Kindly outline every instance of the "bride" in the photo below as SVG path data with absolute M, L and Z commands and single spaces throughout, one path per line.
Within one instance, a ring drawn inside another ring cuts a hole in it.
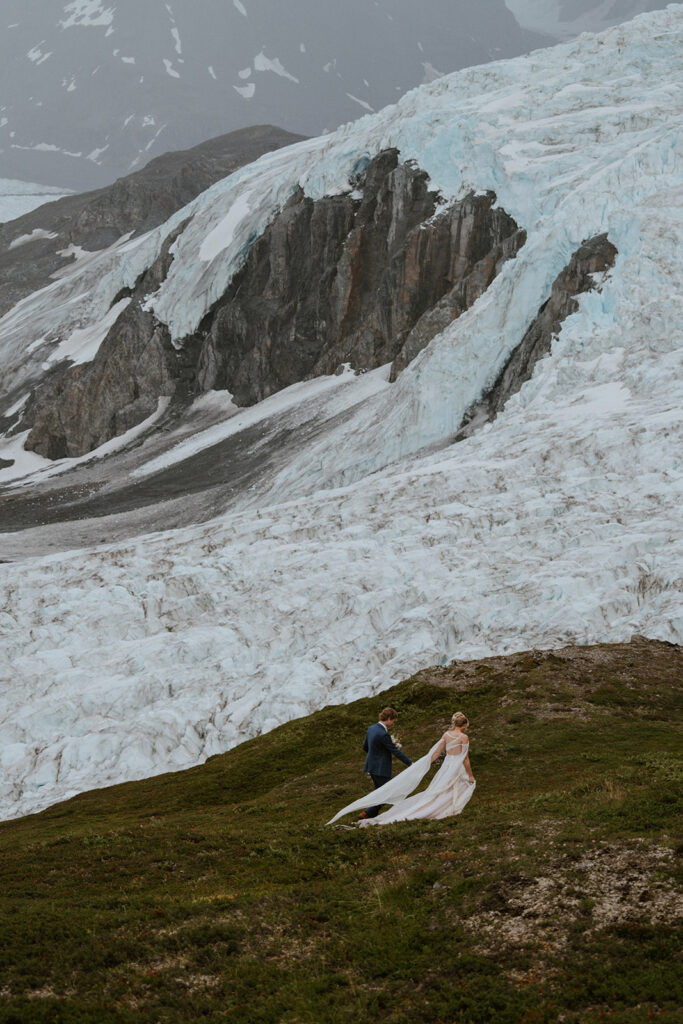
M 459 814 L 472 796 L 475 786 L 469 759 L 468 719 L 461 711 L 452 716 L 450 728 L 424 757 L 414 763 L 384 785 L 350 804 L 337 813 L 327 824 L 335 823 L 342 816 L 369 806 L 388 803 L 393 805 L 386 811 L 373 818 L 362 819 L 359 823 L 362 827 L 378 824 L 387 824 L 399 821 L 422 819 L 439 819 Z M 431 765 L 443 753 L 444 761 L 427 788 L 423 792 L 410 796 L 427 773 Z

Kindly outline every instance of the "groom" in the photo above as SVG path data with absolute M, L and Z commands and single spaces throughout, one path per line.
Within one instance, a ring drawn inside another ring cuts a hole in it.
M 362 747 L 367 754 L 364 769 L 371 777 L 376 790 L 391 779 L 392 773 L 391 754 L 398 758 L 408 766 L 413 762 L 405 756 L 391 738 L 390 731 L 394 726 L 398 717 L 397 711 L 390 707 L 382 709 L 377 723 L 369 727 Z M 372 818 L 378 816 L 382 804 L 368 808 L 361 812 L 360 819 Z

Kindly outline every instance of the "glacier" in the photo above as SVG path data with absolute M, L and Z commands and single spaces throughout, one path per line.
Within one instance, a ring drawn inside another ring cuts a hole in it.
M 325 136 L 271 153 L 214 186 L 160 228 L 137 240 L 123 240 L 18 305 L 0 321 L 1 385 L 20 389 L 58 346 L 79 331 L 95 331 L 117 294 L 155 260 L 167 235 L 179 229 L 170 273 L 148 303 L 180 346 L 243 263 L 250 244 L 299 188 L 314 199 L 347 190 L 350 176 L 378 151 L 392 146 L 426 170 L 445 202 L 473 190 L 495 190 L 500 204 L 527 232 L 527 243 L 476 303 L 438 337 L 389 385 L 383 372 L 308 382 L 268 400 L 281 415 L 336 400 L 348 415 L 330 418 L 312 443 L 284 455 L 274 470 L 235 497 L 228 512 L 208 521 L 155 533 L 153 520 L 135 536 L 33 558 L 10 533 L 0 535 L 0 557 L 13 553 L 0 578 L 0 814 L 24 814 L 85 789 L 184 767 L 324 705 L 370 694 L 426 665 L 529 648 L 626 640 L 635 632 L 677 643 L 683 638 L 681 409 L 683 180 L 681 170 L 683 5 L 671 6 L 615 28 L 523 57 L 458 72 L 410 92 L 395 105 Z M 618 251 L 616 263 L 565 322 L 548 355 L 497 418 L 460 443 L 451 443 L 464 412 L 488 387 L 547 297 L 551 284 L 582 240 L 605 231 Z M 258 410 L 237 411 L 226 401 L 224 431 Z M 164 454 L 166 466 L 189 456 L 182 444 Z M 216 434 L 190 442 L 197 451 Z
M 14 179 L 0 178 L 0 223 L 13 220 L 33 210 L 46 203 L 60 198 L 69 193 L 67 189 L 42 185 Z

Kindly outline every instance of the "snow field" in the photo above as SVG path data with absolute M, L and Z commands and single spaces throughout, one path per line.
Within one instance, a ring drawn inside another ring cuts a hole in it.
M 44 204 L 58 199 L 67 194 L 66 190 L 58 188 L 11 179 L 0 178 L 0 223 L 8 222 L 26 214 Z

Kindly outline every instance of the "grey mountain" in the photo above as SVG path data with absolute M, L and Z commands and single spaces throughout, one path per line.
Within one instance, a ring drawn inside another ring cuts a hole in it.
M 525 52 L 553 41 L 553 37 L 520 25 L 504 0 L 344 0 L 291 0 L 286 4 L 263 0 L 34 0 L 2 0 L 0 24 L 0 175 L 79 190 L 101 186 L 142 167 L 149 159 L 166 151 L 186 148 L 219 134 L 258 123 L 275 123 L 290 131 L 312 136 L 392 102 L 405 91 L 441 73 Z M 605 7 L 596 0 L 590 0 L 588 7 Z

